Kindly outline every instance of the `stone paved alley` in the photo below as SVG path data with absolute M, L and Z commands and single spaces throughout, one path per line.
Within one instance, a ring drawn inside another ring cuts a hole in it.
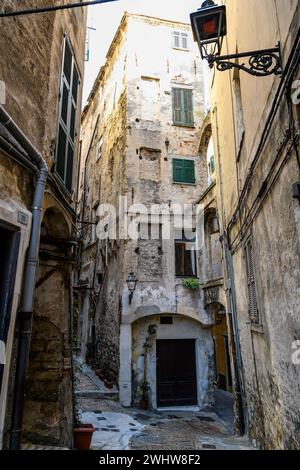
M 225 420 L 221 419 L 216 413 L 191 411 L 146 411 L 133 408 L 124 408 L 119 404 L 116 390 L 108 390 L 90 369 L 85 365 L 81 365 L 77 373 L 77 387 L 76 394 L 78 402 L 78 406 L 82 413 L 83 422 L 92 423 L 96 429 L 94 434 L 91 449 L 96 450 L 213 450 L 250 450 L 248 439 L 233 436 L 231 419 L 229 415 L 223 414 Z

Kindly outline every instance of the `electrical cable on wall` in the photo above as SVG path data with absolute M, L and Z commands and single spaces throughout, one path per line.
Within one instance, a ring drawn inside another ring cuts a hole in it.
M 0 12 L 0 18 L 11 17 L 21 16 L 33 14 L 45 13 L 57 11 L 62 10 L 78 8 L 91 6 L 106 3 L 118 1 L 119 0 L 91 0 L 89 1 L 81 2 L 77 2 L 72 4 L 60 5 L 38 8 L 38 7 L 31 9 L 20 10 L 16 11 Z

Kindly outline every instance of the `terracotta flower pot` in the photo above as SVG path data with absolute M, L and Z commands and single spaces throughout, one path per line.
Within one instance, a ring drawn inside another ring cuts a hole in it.
M 143 410 L 148 410 L 149 404 L 148 400 L 146 399 L 141 399 L 140 402 L 140 408 Z
M 78 428 L 74 428 L 74 447 L 79 450 L 89 450 L 90 448 L 91 443 L 93 434 L 95 431 L 93 425 L 89 424 L 80 424 Z

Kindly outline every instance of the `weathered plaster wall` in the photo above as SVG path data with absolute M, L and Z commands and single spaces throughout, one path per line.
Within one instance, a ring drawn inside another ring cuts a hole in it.
M 299 264 L 299 203 L 292 199 L 291 186 L 298 179 L 299 169 L 295 153 L 291 147 L 290 118 L 288 114 L 286 100 L 282 97 L 278 110 L 257 163 L 252 164 L 280 82 L 280 77 L 256 78 L 240 71 L 239 78 L 235 74 L 214 72 L 211 94 L 213 135 L 217 159 L 217 180 L 218 184 L 217 201 L 219 209 L 223 216 L 220 220 L 222 234 L 238 205 L 238 199 L 245 184 L 250 181 L 230 231 L 233 253 L 233 262 L 236 292 L 237 310 L 245 385 L 245 406 L 250 436 L 259 447 L 267 449 L 299 449 L 299 396 L 300 368 L 292 363 L 292 342 L 299 338 Z M 263 2 L 255 1 L 226 1 L 228 12 L 228 42 L 224 44 L 224 53 L 235 51 L 238 44 L 239 52 L 270 47 L 280 39 L 285 67 L 299 29 L 299 1 L 284 2 L 267 0 Z M 253 241 L 255 277 L 261 323 L 260 327 L 250 327 L 248 312 L 248 301 L 244 243 L 251 234 Z M 237 77 L 241 92 L 242 116 L 237 111 L 235 107 Z M 235 132 L 242 117 L 244 125 L 243 139 L 239 141 Z M 299 127 L 295 105 L 294 109 L 295 127 Z M 295 70 L 293 80 L 300 71 Z
M 127 139 L 126 128 L 126 95 L 124 91 L 125 77 L 126 52 L 124 48 L 125 37 L 122 31 L 116 37 L 116 47 L 114 51 L 109 51 L 106 65 L 99 74 L 99 84 L 95 88 L 93 98 L 83 116 L 82 125 L 82 135 L 81 184 L 80 190 L 81 204 L 81 216 L 85 221 L 97 223 L 99 219 L 96 213 L 98 206 L 104 203 L 111 204 L 118 210 L 118 198 L 124 194 L 125 176 L 124 164 L 125 160 Z M 123 242 L 103 240 L 96 242 L 96 226 L 89 225 L 82 231 L 84 244 L 81 262 L 85 272 L 81 271 L 80 278 L 88 277 L 89 287 L 93 287 L 96 303 L 88 325 L 88 330 L 95 326 L 95 354 L 94 361 L 108 379 L 117 384 L 119 372 L 119 333 L 121 309 L 120 290 L 120 283 L 123 260 Z M 80 316 L 87 318 L 87 309 L 91 312 L 91 301 L 82 305 Z M 101 273 L 103 280 L 102 285 L 98 284 L 95 273 Z M 99 155 L 99 141 L 102 141 L 101 155 Z M 86 186 L 84 186 L 84 174 L 86 174 Z
M 5 108 L 28 138 L 42 154 L 46 161 L 50 171 L 51 184 L 48 185 L 44 201 L 43 217 L 50 206 L 55 212 L 55 225 L 51 232 L 53 237 L 71 238 L 72 213 L 71 209 L 76 187 L 77 161 L 75 156 L 73 174 L 73 194 L 68 195 L 53 174 L 54 160 L 58 121 L 59 96 L 64 36 L 65 32 L 70 40 L 79 72 L 83 80 L 86 9 L 81 8 L 62 12 L 0 19 L 0 38 L 1 46 L 0 69 L 0 80 L 4 81 L 6 90 L 6 99 Z M 34 332 L 30 362 L 28 386 L 31 394 L 26 405 L 25 426 L 28 437 L 36 442 L 61 443 L 68 446 L 72 445 L 72 417 L 70 329 L 70 278 L 71 266 L 64 251 L 60 265 L 40 265 L 38 284 L 45 274 L 47 289 L 39 288 L 36 292 L 36 305 L 39 311 L 35 311 L 37 321 Z M 0 151 L 0 194 L 5 202 L 12 201 L 31 212 L 35 183 L 34 175 Z M 48 343 L 51 339 L 36 327 L 45 324 L 49 332 L 56 329 L 62 345 L 60 357 L 56 357 Z M 19 0 L 18 9 L 35 7 L 36 3 L 30 0 Z M 5 0 L 0 4 L 5 10 L 16 9 L 16 2 Z M 9 343 L 17 341 L 14 335 L 14 310 L 12 318 Z M 59 3 L 53 0 L 41 0 L 38 6 L 47 6 Z M 11 368 L 11 387 L 9 394 L 11 400 L 15 366 Z M 46 249 L 55 257 L 55 247 L 50 244 Z M 11 409 L 7 413 L 7 430 L 10 426 Z M 56 387 L 56 404 L 51 393 L 46 394 Z M 79 111 L 81 104 L 81 89 L 78 96 Z M 49 281 L 46 274 L 52 269 L 55 273 L 52 277 L 49 273 Z M 61 231 L 61 224 L 66 223 L 67 229 Z M 1 408 L 1 422 L 6 410 Z M 5 397 L 1 398 L 1 403 L 5 408 Z M 65 195 L 64 199 L 58 189 L 58 185 Z M 42 423 L 40 412 L 45 413 Z M 59 257 L 61 248 L 56 247 Z M 7 358 L 7 369 L 11 359 Z M 40 256 L 45 248 L 43 244 Z
M 107 55 L 107 62 L 100 72 L 83 115 L 82 158 L 81 174 L 84 175 L 84 163 L 91 145 L 91 149 L 87 164 L 87 196 L 85 206 L 86 220 L 92 220 L 91 210 L 96 200 L 100 203 L 112 203 L 118 211 L 119 205 L 118 196 L 126 196 L 128 205 L 143 203 L 149 208 L 151 204 L 196 203 L 207 186 L 207 167 L 206 156 L 199 155 L 198 148 L 200 132 L 205 116 L 204 96 L 202 92 L 203 74 L 198 51 L 193 43 L 189 25 L 135 15 L 125 15 Z M 205 312 L 203 305 L 203 292 L 192 293 L 181 286 L 181 280 L 175 279 L 175 261 L 174 230 L 172 221 L 171 239 L 99 242 L 99 269 L 103 272 L 104 280 L 101 290 L 95 319 L 98 347 L 97 362 L 115 381 L 119 375 L 121 403 L 131 405 L 131 323 L 141 315 L 165 312 L 184 314 L 207 325 L 211 325 L 211 316 Z M 172 86 L 184 87 L 193 91 L 195 125 L 191 127 L 174 126 L 172 112 Z M 175 156 L 195 160 L 196 185 L 173 184 L 172 160 Z M 189 36 L 189 51 L 172 49 L 172 30 L 187 32 Z M 126 279 L 133 270 L 139 280 L 130 306 Z M 83 265 L 88 255 L 90 231 L 86 229 L 86 248 L 83 258 Z M 97 152 L 97 143 L 102 138 L 101 158 Z M 99 119 L 93 143 L 91 139 L 99 115 Z M 120 375 L 118 368 L 119 340 L 120 344 Z
M 23 131 L 42 154 L 50 169 L 53 164 L 58 121 L 58 109 L 64 33 L 68 34 L 82 81 L 84 74 L 84 54 L 86 11 L 85 8 L 43 14 L 22 16 L 14 18 L 1 18 L 0 39 L 2 45 L 0 63 L 0 80 L 4 81 L 6 89 L 6 108 Z M 21 0 L 17 2 L 19 9 L 34 7 L 35 3 L 30 0 Z M 60 3 L 56 0 L 39 0 L 39 6 L 50 6 Z M 3 8 L 8 10 L 17 8 L 14 1 L 4 0 Z M 78 97 L 78 103 L 81 103 L 81 90 Z M 76 163 L 74 171 L 76 174 Z
M 207 186 L 207 177 L 206 160 L 200 157 L 198 151 L 198 142 L 200 138 L 200 131 L 204 118 L 203 74 L 198 52 L 192 40 L 189 25 L 161 21 L 156 19 L 133 16 L 129 18 L 127 41 L 130 52 L 127 59 L 128 119 L 128 145 L 126 165 L 127 177 L 127 194 L 130 203 L 142 203 L 149 207 L 153 204 L 168 204 L 177 203 L 182 204 L 195 203 Z M 176 308 L 175 284 L 179 282 L 175 278 L 175 262 L 174 233 L 172 228 L 171 240 L 163 240 L 135 241 L 129 242 L 125 260 L 124 277 L 132 270 L 142 282 L 138 283 L 132 306 L 127 308 L 128 303 L 125 286 L 123 302 L 125 316 L 131 313 L 140 305 L 158 304 L 161 310 L 174 312 Z M 193 91 L 195 127 L 187 128 L 173 125 L 172 106 L 172 86 L 185 87 Z M 172 157 L 189 158 L 195 160 L 196 185 L 182 185 L 173 183 L 172 165 Z M 172 48 L 172 30 L 179 30 L 189 33 L 189 51 L 176 50 Z M 187 291 L 178 294 L 182 299 L 182 308 L 194 313 L 201 310 L 201 297 L 195 303 Z M 146 245 L 147 261 L 140 261 L 143 250 L 136 254 L 136 249 L 142 244 Z M 143 267 L 146 262 L 149 273 L 156 272 L 157 280 L 151 276 L 144 280 Z M 147 35 L 148 41 L 138 43 L 135 38 Z M 160 55 L 154 53 L 159 47 Z M 169 147 L 164 143 L 169 140 Z

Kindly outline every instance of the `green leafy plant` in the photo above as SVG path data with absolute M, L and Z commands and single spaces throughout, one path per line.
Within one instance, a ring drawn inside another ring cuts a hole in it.
M 76 395 L 76 391 L 79 385 L 79 376 L 82 371 L 82 367 L 81 366 L 75 358 L 73 365 L 73 412 L 74 426 L 75 428 L 80 426 L 82 419 L 80 407 L 77 394 Z
M 146 337 L 145 342 L 143 345 L 144 351 L 144 355 L 146 355 L 148 353 L 152 346 L 153 340 L 155 336 L 157 327 L 156 325 L 149 325 L 148 330 L 148 336 Z
M 200 287 L 200 283 L 198 279 L 196 278 L 187 278 L 182 281 L 183 288 L 184 287 L 188 289 L 195 290 L 199 288 Z
M 139 386 L 142 399 L 143 400 L 148 400 L 148 393 L 150 389 L 150 385 L 148 381 L 146 380 L 142 380 Z

